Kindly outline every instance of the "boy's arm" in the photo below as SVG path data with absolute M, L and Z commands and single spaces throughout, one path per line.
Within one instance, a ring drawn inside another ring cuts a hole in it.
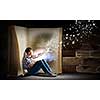
M 33 67 L 36 62 L 33 58 L 32 60 L 28 66 L 29 66 L 29 68 Z

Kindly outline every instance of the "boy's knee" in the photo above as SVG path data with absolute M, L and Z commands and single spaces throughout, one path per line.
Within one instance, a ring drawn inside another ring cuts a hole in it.
M 40 64 L 43 62 L 40 60 L 35 63 Z

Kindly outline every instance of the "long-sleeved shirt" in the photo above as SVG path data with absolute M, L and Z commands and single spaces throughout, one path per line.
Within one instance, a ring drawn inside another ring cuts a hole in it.
M 30 67 L 30 63 L 31 65 L 34 61 L 33 57 L 32 56 L 30 57 L 26 56 L 28 57 L 23 57 L 23 61 L 22 62 L 23 68 L 28 70 Z

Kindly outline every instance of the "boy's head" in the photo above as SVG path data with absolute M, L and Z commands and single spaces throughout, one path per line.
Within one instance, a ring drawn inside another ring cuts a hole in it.
M 29 47 L 25 49 L 25 51 L 29 57 L 30 56 L 33 54 L 32 48 Z

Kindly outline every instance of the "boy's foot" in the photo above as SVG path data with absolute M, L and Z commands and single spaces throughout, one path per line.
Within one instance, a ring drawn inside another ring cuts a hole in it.
M 50 73 L 52 74 L 47 74 L 46 72 L 45 76 L 48 77 L 56 77 L 57 75 L 58 74 Z
M 50 76 L 52 77 L 56 77 L 57 75 L 58 74 L 51 73 Z

